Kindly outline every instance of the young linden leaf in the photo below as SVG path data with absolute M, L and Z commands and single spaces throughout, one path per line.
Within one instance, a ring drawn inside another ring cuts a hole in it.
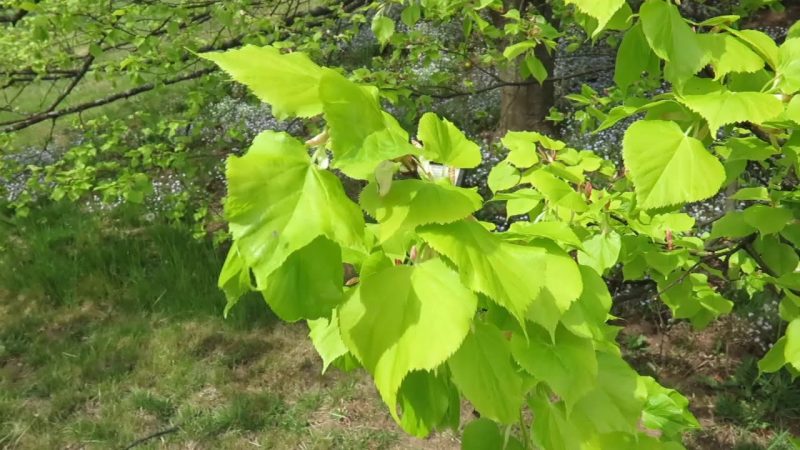
M 434 370 L 458 350 L 468 333 L 477 305 L 477 297 L 460 283 L 458 275 L 437 258 L 414 266 L 394 266 L 373 274 L 363 279 L 339 310 L 339 322 L 342 339 L 350 350 L 373 376 L 377 388 L 395 420 L 401 424 L 397 409 L 398 391 L 407 373 L 416 370 Z
M 544 283 L 543 289 L 530 306 L 526 314 L 527 319 L 540 325 L 548 331 L 555 340 L 555 332 L 558 323 L 574 302 L 581 295 L 583 288 L 582 278 L 578 265 L 571 256 L 555 244 L 544 241 L 536 243 L 546 250 L 545 263 L 545 270 L 541 272 Z
M 380 44 L 385 45 L 395 33 L 395 23 L 392 19 L 381 14 L 376 14 L 373 19 L 371 25 L 371 29 Z
M 629 30 L 625 34 L 617 52 L 614 79 L 616 83 L 621 89 L 625 89 L 641 79 L 644 71 L 655 75 L 659 70 L 659 62 L 656 55 L 649 46 L 642 28 L 642 23 L 640 20 Z M 634 108 L 628 115 L 635 113 L 639 108 Z
M 342 281 L 344 277 L 340 247 L 325 237 L 318 237 L 308 245 L 292 253 L 281 266 L 268 277 L 265 286 L 261 286 L 262 295 L 274 313 L 281 319 L 287 322 L 293 322 L 303 319 L 316 319 L 330 316 L 331 310 L 337 306 L 342 299 Z
M 360 202 L 365 211 L 379 222 L 380 226 L 378 235 L 380 242 L 385 242 L 398 233 L 415 229 L 417 226 L 434 223 L 449 223 L 465 218 L 481 207 L 482 199 L 475 189 L 466 189 L 453 186 L 446 180 L 435 182 L 416 180 L 397 180 L 392 183 L 392 188 L 385 196 L 381 196 L 376 183 L 369 183 L 361 193 Z
M 755 205 L 748 208 L 743 211 L 743 218 L 745 223 L 756 229 L 763 235 L 778 233 L 794 219 L 793 212 L 789 209 L 776 207 L 772 207 L 764 205 Z
M 746 43 L 764 59 L 771 68 L 777 68 L 779 60 L 779 48 L 773 39 L 768 35 L 761 31 L 751 29 L 741 30 L 727 28 L 725 29 Z
M 672 310 L 674 318 L 681 319 L 689 319 L 696 329 L 702 329 L 718 317 L 731 311 L 733 303 L 717 294 L 708 284 L 707 276 L 700 274 L 691 274 L 687 276 L 684 270 L 675 270 L 667 277 L 663 283 L 659 283 L 659 291 L 662 291 L 661 300 Z
M 716 239 L 721 237 L 738 238 L 747 236 L 756 232 L 756 229 L 745 221 L 743 212 L 739 211 L 731 211 L 724 216 L 713 223 L 711 233 L 709 237 L 711 239 Z
M 800 262 L 800 257 L 792 246 L 787 244 L 782 243 L 778 237 L 770 235 L 761 236 L 753 242 L 753 246 L 755 250 L 765 262 L 768 268 L 778 276 L 794 272 Z
M 778 55 L 779 57 L 779 64 L 776 71 L 780 78 L 780 87 L 782 92 L 786 94 L 793 94 L 800 90 L 800 38 L 787 39 L 780 47 Z
M 522 66 L 523 77 L 527 77 L 529 75 L 536 79 L 541 85 L 547 80 L 548 72 L 542 61 L 533 54 L 526 55 L 523 61 Z
M 227 302 L 224 312 L 225 317 L 242 296 L 251 290 L 250 272 L 239 252 L 235 244 L 231 247 L 221 270 L 218 281 L 218 287 L 224 292 Z
M 445 225 L 431 225 L 419 228 L 418 234 L 438 252 L 453 262 L 458 269 L 462 280 L 472 290 L 486 295 L 505 308 L 522 324 L 528 307 L 538 295 L 544 284 L 543 277 L 530 274 L 544 274 L 546 256 L 544 250 L 540 248 L 513 244 L 505 242 L 476 222 L 464 220 Z M 526 267 L 525 273 L 513 268 Z
M 484 450 L 491 449 L 514 450 L 523 450 L 524 446 L 512 435 L 507 443 L 504 434 L 494 421 L 484 418 L 479 418 L 468 423 L 464 429 L 462 436 L 462 450 Z
M 535 417 L 532 426 L 532 441 L 540 448 L 550 450 L 569 450 L 587 448 L 627 448 L 625 447 L 587 447 L 583 445 L 587 435 L 593 434 L 592 423 L 580 421 L 574 416 L 569 417 L 562 401 L 552 401 L 544 389 L 540 389 L 536 394 L 529 397 L 529 406 Z
M 536 43 L 533 41 L 524 41 L 514 44 L 510 45 L 505 48 L 503 52 L 503 57 L 508 60 L 512 60 L 521 54 L 535 47 Z
M 625 0 L 566 0 L 565 4 L 574 4 L 581 11 L 597 20 L 598 24 L 591 36 L 596 37 L 600 32 L 604 30 L 606 26 L 615 13 L 626 4 Z
M 732 35 L 724 34 L 704 34 L 699 36 L 703 45 L 710 51 L 711 55 L 712 65 L 714 69 L 715 80 L 720 80 L 730 73 L 754 73 L 764 68 L 765 62 L 763 58 L 740 40 Z
M 788 363 L 796 370 L 800 370 L 800 319 L 793 319 L 787 326 L 785 334 L 772 348 L 759 363 L 759 369 L 764 372 L 775 372 Z
M 608 269 L 614 266 L 618 259 L 621 247 L 621 240 L 620 235 L 615 232 L 611 232 L 598 234 L 583 243 L 583 250 L 578 252 L 578 263 L 594 268 L 601 276 L 607 268 Z
M 604 280 L 594 269 L 584 266 L 580 266 L 583 288 L 580 298 L 574 302 L 562 317 L 561 322 L 569 331 L 578 336 L 586 338 L 592 338 L 600 341 L 604 339 L 604 332 L 612 303 L 612 299 Z
M 442 119 L 433 113 L 425 113 L 419 121 L 418 138 L 423 142 L 423 155 L 429 159 L 451 167 L 462 168 L 473 168 L 478 166 L 481 161 L 480 147 L 469 139 L 453 124 L 446 119 Z
M 364 226 L 363 216 L 357 205 L 349 200 L 336 176 L 313 165 L 303 144 L 285 133 L 266 131 L 257 136 L 246 154 L 241 157 L 232 156 L 227 161 L 228 196 L 225 203 L 225 213 L 236 245 L 247 266 L 251 267 L 259 290 L 267 286 L 267 278 L 285 262 L 289 255 L 311 243 L 317 236 L 324 236 L 346 248 L 363 248 Z
M 423 438 L 427 436 L 435 429 L 445 426 L 457 429 L 460 419 L 460 397 L 458 391 L 451 381 L 448 372 L 439 368 L 436 372 L 418 371 L 413 371 L 404 379 L 398 394 L 398 402 L 402 411 L 400 424 L 404 431 L 417 437 Z
M 330 319 L 324 318 L 306 321 L 310 331 L 309 336 L 317 352 L 323 360 L 323 365 L 322 374 L 324 374 L 331 363 L 348 353 L 348 349 L 342 339 L 339 331 L 338 316 L 337 310 L 334 309 Z
M 701 70 L 709 62 L 710 54 L 701 44 L 697 36 L 681 16 L 677 6 L 663 0 L 648 0 L 640 7 L 640 16 L 644 33 L 651 48 L 660 58 L 668 62 L 668 66 L 665 70 L 665 78 L 669 79 L 673 84 L 679 84 Z
M 725 173 L 722 164 L 706 150 L 700 141 L 686 135 L 675 122 L 652 120 L 643 120 L 635 123 L 628 128 L 623 139 L 623 158 L 635 188 L 639 207 L 643 209 L 651 209 L 703 200 L 716 194 L 725 179 Z
M 395 146 L 377 156 L 367 154 L 363 147 L 365 141 L 371 134 L 387 129 L 385 117 L 380 108 L 378 99 L 368 87 L 357 85 L 331 69 L 323 69 L 319 91 L 323 106 L 324 116 L 328 126 L 334 158 L 334 165 L 350 177 L 365 179 L 380 161 L 388 155 L 396 154 Z M 396 145 L 398 138 L 389 133 L 375 138 L 379 142 L 389 141 Z M 352 165 L 356 165 L 355 169 L 351 170 Z M 370 161 L 375 163 L 369 167 Z
M 783 113 L 784 107 L 782 101 L 771 94 L 756 92 L 736 92 L 727 90 L 717 83 L 710 80 L 696 78 L 687 84 L 683 94 L 678 97 L 681 102 L 693 111 L 701 115 L 708 123 L 712 137 L 716 137 L 718 129 L 725 125 L 740 122 L 749 122 L 760 124 L 776 118 Z
M 538 191 L 542 194 L 549 203 L 551 207 L 562 207 L 577 212 L 583 212 L 587 210 L 588 206 L 581 196 L 566 182 L 558 178 L 545 169 L 537 169 L 523 176 L 521 181 L 530 183 Z
M 491 169 L 487 181 L 489 188 L 494 192 L 511 189 L 519 183 L 520 179 L 520 174 L 518 170 L 507 161 L 502 161 Z
M 602 352 L 598 352 L 596 356 L 598 365 L 596 387 L 577 402 L 573 410 L 570 420 L 589 424 L 600 433 L 611 433 L 616 432 L 635 433 L 646 401 L 647 390 L 642 378 L 619 355 Z M 602 414 L 597 413 L 602 410 Z
M 673 389 L 666 388 L 657 383 L 652 377 L 641 377 L 647 390 L 647 402 L 642 413 L 642 422 L 644 426 L 654 430 L 661 430 L 666 436 L 675 437 L 689 429 L 700 427 L 699 423 L 692 413 L 688 409 L 689 400 Z
M 509 217 L 519 215 L 526 214 L 539 205 L 542 201 L 543 197 L 539 192 L 532 189 L 527 188 L 515 190 L 514 192 L 497 194 L 494 196 L 494 200 L 506 200 L 506 212 Z M 527 222 L 514 222 L 517 223 L 529 223 Z
M 212 61 L 232 76 L 234 80 L 246 85 L 261 100 L 271 105 L 273 114 L 280 120 L 295 116 L 300 117 L 312 117 L 322 113 L 322 104 L 319 93 L 319 88 L 322 69 L 314 63 L 304 54 L 299 52 L 286 54 L 281 54 L 279 50 L 270 46 L 258 47 L 250 44 L 243 47 L 222 52 L 203 53 L 202 57 Z
M 360 149 L 340 156 L 333 161 L 335 166 L 350 177 L 360 179 L 369 179 L 382 166 L 386 167 L 396 164 L 390 160 L 407 155 L 416 155 L 420 153 L 418 149 L 409 143 L 406 131 L 390 128 L 383 128 L 367 136 L 364 140 Z
M 524 402 L 523 379 L 513 365 L 508 341 L 495 326 L 481 321 L 475 321 L 473 332 L 469 333 L 461 346 L 448 362 L 454 382 L 464 396 L 472 403 L 482 416 L 506 424 L 516 423 L 519 419 L 519 411 Z
M 536 144 L 540 135 L 534 132 L 509 131 L 501 140 L 502 144 L 509 149 L 507 160 L 517 168 L 527 168 L 532 166 L 539 161 Z
M 576 336 L 562 327 L 557 328 L 554 342 L 547 331 L 537 325 L 528 325 L 527 337 L 514 333 L 511 342 L 512 354 L 519 365 L 536 378 L 548 384 L 555 394 L 564 400 L 568 412 L 580 398 L 593 389 L 597 375 L 597 362 L 593 340 Z
M 582 242 L 577 236 L 567 222 L 536 222 L 536 223 L 521 221 L 512 223 L 509 229 L 509 233 L 521 235 L 528 237 L 541 237 L 550 239 L 557 243 L 578 247 L 582 247 Z

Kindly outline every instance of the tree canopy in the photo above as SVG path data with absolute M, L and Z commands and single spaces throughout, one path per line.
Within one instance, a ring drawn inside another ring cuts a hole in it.
M 621 356 L 612 305 L 623 294 L 661 300 L 673 317 L 701 330 L 741 302 L 778 300 L 786 331 L 758 363 L 762 372 L 800 372 L 800 211 L 797 191 L 800 169 L 800 26 L 789 26 L 778 36 L 743 26 L 742 16 L 773 2 L 755 2 L 713 17 L 692 17 L 678 1 L 572 0 L 557 1 L 449 0 L 344 1 L 319 3 L 242 0 L 231 2 L 2 2 L 0 49 L 15 49 L 0 64 L 5 106 L 0 106 L 0 129 L 8 148 L 28 142 L 24 132 L 49 124 L 48 144 L 59 121 L 74 118 L 84 135 L 50 163 L 36 165 L 12 156 L 3 160 L 5 173 L 26 175 L 26 186 L 9 202 L 16 214 L 26 214 L 38 200 L 83 199 L 96 193 L 110 201 L 144 202 L 159 174 L 172 173 L 186 180 L 171 213 L 199 220 L 214 215 L 213 169 L 224 159 L 227 192 L 221 212 L 232 242 L 218 281 L 231 309 L 246 292 L 259 291 L 275 314 L 288 322 L 307 321 L 313 343 L 326 365 L 365 368 L 399 427 L 418 438 L 459 423 L 462 398 L 481 415 L 464 427 L 462 448 L 541 448 L 546 449 L 683 448 L 682 433 L 699 426 L 684 395 L 636 372 Z M 226 95 L 243 95 L 235 83 L 243 85 L 284 127 L 261 131 L 244 152 L 241 135 L 207 136 L 214 124 L 200 112 Z M 555 74 L 556 55 L 600 45 L 614 52 L 613 85 L 600 92 L 586 85 L 567 95 L 571 108 L 555 108 L 556 84 L 602 68 L 571 74 Z M 500 89 L 497 123 L 484 143 L 432 108 L 436 100 L 473 96 Z M 172 111 L 146 110 L 84 118 L 92 109 L 190 80 L 184 104 Z M 579 146 L 557 131 L 564 121 L 578 124 L 581 134 L 619 128 L 624 136 L 611 157 Z M 479 167 L 490 145 L 500 156 L 487 175 L 488 193 L 457 184 L 451 172 Z M 507 229 L 482 219 L 481 209 L 500 204 L 509 220 Z M 719 214 L 698 214 L 690 207 L 716 201 L 724 204 Z M 205 138 L 211 158 L 198 164 L 192 148 Z M 79 90 L 88 78 L 110 85 L 105 89 Z M 367 36 L 366 56 L 346 52 Z M 446 30 L 436 39 L 429 29 Z

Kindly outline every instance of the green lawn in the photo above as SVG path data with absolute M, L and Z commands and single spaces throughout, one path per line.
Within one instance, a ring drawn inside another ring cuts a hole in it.
M 246 298 L 227 320 L 222 318 L 223 297 L 214 285 L 222 254 L 208 243 L 193 240 L 188 233 L 166 226 L 122 226 L 117 222 L 98 222 L 64 207 L 41 220 L 27 222 L 15 229 L 3 229 L 0 251 L 0 441 L 0 449 L 123 448 L 141 438 L 163 431 L 168 432 L 135 448 L 294 448 L 457 448 L 452 432 L 426 442 L 406 439 L 392 421 L 364 372 L 345 373 L 335 370 L 321 376 L 321 361 L 309 343 L 305 324 L 285 325 L 276 321 L 259 298 Z
M 257 295 L 243 299 L 226 320 L 221 316 L 225 300 L 215 284 L 225 253 L 208 242 L 192 239 L 190 231 L 169 225 L 143 223 L 140 211 L 130 211 L 113 217 L 83 212 L 68 204 L 42 210 L 12 226 L 0 220 L 0 449 L 123 449 L 141 439 L 164 432 L 134 448 L 217 449 L 458 449 L 458 432 L 446 431 L 424 441 L 405 436 L 393 422 L 364 371 L 346 373 L 335 369 L 321 375 L 321 360 L 310 345 L 305 324 L 286 325 L 277 321 Z M 788 437 L 800 429 L 800 384 L 784 373 L 760 377 L 751 359 L 749 365 L 721 344 L 735 342 L 738 324 L 726 318 L 700 334 L 680 325 L 663 338 L 650 323 L 630 317 L 621 340 L 627 358 L 643 373 L 651 374 L 688 395 L 704 429 L 687 436 L 688 449 L 784 450 L 793 448 Z M 462 424 L 472 418 L 472 408 L 465 404 L 462 410 Z

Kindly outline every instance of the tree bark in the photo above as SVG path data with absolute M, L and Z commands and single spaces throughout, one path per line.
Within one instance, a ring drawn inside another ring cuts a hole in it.
M 498 135 L 502 135 L 509 131 L 529 130 L 552 134 L 556 131 L 552 123 L 545 120 L 549 113 L 550 108 L 555 105 L 555 84 L 548 80 L 542 84 L 536 83 L 503 86 L 501 93 L 501 105 L 500 116 L 496 131 Z M 522 13 L 527 6 L 533 6 L 548 22 L 552 22 L 552 11 L 545 0 L 539 0 L 531 2 L 526 0 L 504 0 L 504 9 L 516 8 Z M 510 67 L 502 72 L 501 76 L 506 82 L 517 83 L 523 81 L 520 72 L 522 58 L 518 58 Z M 552 76 L 555 63 L 554 55 L 548 53 L 544 46 L 540 45 L 535 50 L 535 56 L 540 59 L 550 76 Z M 496 16 L 495 23 L 501 26 L 504 19 Z
M 512 85 L 503 87 L 501 93 L 501 104 L 500 117 L 497 128 L 498 132 L 529 130 L 551 134 L 555 131 L 552 123 L 545 120 L 555 102 L 555 94 L 554 83 L 546 81 L 541 85 L 537 83 L 521 85 Z M 539 46 L 536 50 L 536 55 L 542 62 L 547 69 L 548 73 L 552 75 L 554 66 L 554 57 L 547 53 L 543 46 Z M 519 63 L 515 63 L 512 67 L 504 72 L 503 79 L 512 82 L 518 82 L 523 81 L 520 72 Z

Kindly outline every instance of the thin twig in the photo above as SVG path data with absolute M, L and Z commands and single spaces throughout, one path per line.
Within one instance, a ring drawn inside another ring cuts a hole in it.
M 175 426 L 170 428 L 163 430 L 157 432 L 139 439 L 126 446 L 123 450 L 127 450 L 131 449 L 152 439 L 159 437 L 179 431 L 179 426 Z

